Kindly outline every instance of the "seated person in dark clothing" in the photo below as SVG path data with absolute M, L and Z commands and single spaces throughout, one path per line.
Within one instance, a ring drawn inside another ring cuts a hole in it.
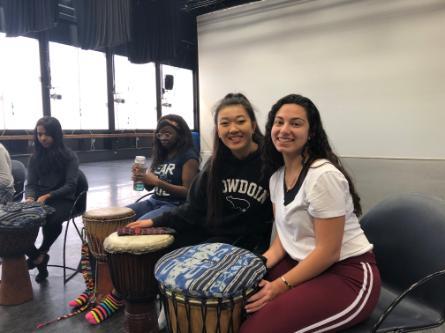
M 35 150 L 30 159 L 28 167 L 28 176 L 26 188 L 26 201 L 36 201 L 40 203 L 44 203 L 56 209 L 54 213 L 47 216 L 46 223 L 42 226 L 43 236 L 43 241 L 38 250 L 35 246 L 27 251 L 29 269 L 37 268 L 39 272 L 35 280 L 40 283 L 46 279 L 48 275 L 47 265 L 49 260 L 48 252 L 50 248 L 62 231 L 62 223 L 68 219 L 70 210 L 74 202 L 78 175 L 78 159 L 75 153 L 65 146 L 63 139 L 63 134 L 61 126 L 58 120 L 53 117 L 44 117 L 38 120 L 34 133 L 34 148 Z
M 152 164 L 145 174 L 139 175 L 137 168 L 133 167 L 133 180 L 141 180 L 147 188 L 154 188 L 154 194 L 147 199 L 127 206 L 136 212 L 136 219 L 147 219 L 152 218 L 172 209 L 181 204 L 185 201 L 190 184 L 196 175 L 199 167 L 199 157 L 193 146 L 192 135 L 190 130 L 187 124 L 183 118 L 177 115 L 170 114 L 162 117 L 159 121 L 156 130 L 153 146 Z

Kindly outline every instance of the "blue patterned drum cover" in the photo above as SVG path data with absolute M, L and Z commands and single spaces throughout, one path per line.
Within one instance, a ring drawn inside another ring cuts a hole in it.
M 39 226 L 45 222 L 46 215 L 55 211 L 54 208 L 35 202 L 12 202 L 4 205 L 0 205 L 0 229 L 25 229 L 29 227 L 33 227 L 37 224 Z
M 4 205 L 0 205 L 0 257 L 5 257 L 3 258 L 21 256 L 33 245 L 38 233 L 39 228 L 45 221 L 46 215 L 55 211 L 52 207 L 51 207 L 34 202 L 30 203 L 24 202 L 15 202 Z
M 254 254 L 248 251 L 228 244 L 220 243 L 209 243 L 181 248 L 164 255 L 156 264 L 155 269 L 155 277 L 163 288 L 174 292 L 178 292 L 184 295 L 200 298 L 231 298 L 242 295 L 244 291 L 255 288 L 266 272 L 266 267 L 260 258 Z

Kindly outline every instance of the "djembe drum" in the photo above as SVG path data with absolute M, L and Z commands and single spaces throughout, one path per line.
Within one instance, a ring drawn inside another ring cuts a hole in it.
M 266 273 L 266 268 L 262 260 L 254 254 L 246 250 L 222 243 L 211 243 L 185 247 L 168 253 L 159 260 L 155 267 L 155 276 L 159 283 L 164 302 L 164 308 L 170 333 L 196 333 L 205 332 L 234 333 L 238 332 L 244 313 L 244 306 L 247 299 L 255 290 L 259 282 Z
M 132 209 L 125 207 L 111 207 L 109 208 L 101 208 L 87 211 L 83 216 L 83 222 L 85 227 L 90 251 L 96 259 L 95 275 L 95 289 L 96 299 L 101 300 L 103 297 L 111 292 L 113 288 L 107 264 L 107 257 L 103 247 L 103 243 L 106 237 L 117 230 L 118 228 L 123 227 L 134 220 L 135 214 Z
M 120 236 L 116 233 L 112 233 L 104 242 L 104 248 L 108 255 L 108 263 L 113 284 L 115 288 L 125 300 L 125 332 L 138 333 L 147 332 L 154 333 L 159 331 L 158 328 L 157 315 L 155 305 L 155 299 L 158 292 L 158 287 L 153 273 L 155 264 L 158 259 L 167 252 L 168 247 L 173 243 L 174 237 L 168 234 Z
M 45 220 L 46 215 L 54 211 L 52 208 L 36 203 L 9 203 L 6 205 L 0 205 L 0 256 L 3 260 L 2 267 L 2 274 L 0 286 L 0 305 L 17 305 L 32 300 L 33 296 L 32 287 L 29 274 L 24 255 L 26 251 L 32 247 L 37 237 L 41 225 Z

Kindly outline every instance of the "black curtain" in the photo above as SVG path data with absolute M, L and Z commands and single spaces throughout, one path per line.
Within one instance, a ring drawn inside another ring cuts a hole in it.
M 130 38 L 130 4 L 131 0 L 75 0 L 74 4 L 77 21 L 79 46 L 84 49 L 96 49 L 108 47 L 115 47 L 119 45 L 127 43 Z
M 12 37 L 24 35 L 30 32 L 37 32 L 47 30 L 53 28 L 56 24 L 58 0 L 4 0 L 3 4 L 5 20 L 5 31 L 8 37 Z
M 133 0 L 131 6 L 131 38 L 127 48 L 129 61 L 136 63 L 144 63 L 154 61 L 165 62 L 176 57 L 179 43 L 178 33 L 179 23 L 178 25 L 179 18 L 178 1 L 172 0 Z

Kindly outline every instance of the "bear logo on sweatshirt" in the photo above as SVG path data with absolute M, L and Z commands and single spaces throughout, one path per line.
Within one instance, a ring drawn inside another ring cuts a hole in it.
M 238 198 L 231 196 L 227 196 L 226 199 L 232 206 L 233 208 L 241 211 L 242 212 L 246 212 L 250 207 L 250 202 L 244 199 Z

